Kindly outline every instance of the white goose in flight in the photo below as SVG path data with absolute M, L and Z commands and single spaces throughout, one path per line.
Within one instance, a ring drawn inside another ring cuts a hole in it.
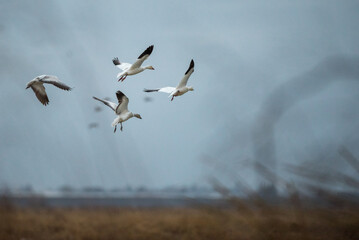
M 114 111 L 117 116 L 112 123 L 112 126 L 115 127 L 114 132 L 116 132 L 117 126 L 120 122 L 121 128 L 120 127 L 121 132 L 123 129 L 122 123 L 133 117 L 137 118 L 142 119 L 140 115 L 140 114 L 133 113 L 129 111 L 128 110 L 128 106 L 129 100 L 126 95 L 121 92 L 122 91 L 117 91 L 116 94 L 118 100 L 118 104 L 105 100 L 104 100 L 94 97 L 93 98 L 103 103 L 109 107 Z
M 189 78 L 194 71 L 194 63 L 193 58 L 190 63 L 189 67 L 184 76 L 180 82 L 177 87 L 167 87 L 155 89 L 144 89 L 144 92 L 162 92 L 171 94 L 168 96 L 171 97 L 171 101 L 173 101 L 174 97 L 180 96 L 184 94 L 189 91 L 193 91 L 194 90 L 193 87 L 189 86 L 186 86 Z
M 28 83 L 26 88 L 27 90 L 30 86 L 34 92 L 35 92 L 36 96 L 41 103 L 46 106 L 49 102 L 48 96 L 47 96 L 44 85 L 42 84 L 46 83 L 51 84 L 59 88 L 67 91 L 71 90 L 71 88 L 65 84 L 59 81 L 59 80 L 56 76 L 46 75 L 40 75 L 35 78 Z
M 131 64 L 127 63 L 121 63 L 117 57 L 112 60 L 115 66 L 116 66 L 122 70 L 116 77 L 120 79 L 117 81 L 124 81 L 128 75 L 134 75 L 139 73 L 145 70 L 146 69 L 154 70 L 155 69 L 151 66 L 147 66 L 141 67 L 142 63 L 149 57 L 153 50 L 154 45 L 151 45 L 139 56 L 135 63 Z

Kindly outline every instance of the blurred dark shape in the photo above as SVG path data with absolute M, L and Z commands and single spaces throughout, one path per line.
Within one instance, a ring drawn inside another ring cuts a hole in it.
M 73 55 L 73 51 L 72 50 L 68 50 L 66 53 L 66 57 L 71 58 Z
M 85 187 L 81 190 L 83 190 L 83 192 L 92 193 L 104 192 L 105 191 L 102 187 L 92 186 L 87 186 L 89 187 Z
M 359 207 L 359 178 L 357 174 L 352 175 L 337 168 L 324 167 L 318 168 L 313 163 L 314 159 L 312 162 L 306 162 L 299 164 L 288 164 L 284 165 L 285 175 L 291 174 L 290 181 L 279 175 L 263 164 L 258 162 L 253 163 L 253 168 L 257 173 L 257 175 L 266 180 L 257 190 L 246 188 L 241 192 L 246 195 L 238 197 L 236 193 L 236 189 L 232 187 L 228 187 L 215 177 L 209 178 L 209 182 L 213 189 L 237 209 L 248 208 L 262 208 L 265 206 L 278 206 L 285 207 L 292 206 L 293 208 L 300 209 L 304 207 L 316 208 L 321 207 L 337 209 Z M 357 171 L 358 164 L 358 160 L 349 150 L 344 147 L 340 147 L 338 151 L 342 157 L 346 159 L 350 166 Z M 226 169 L 229 172 L 228 176 L 233 176 L 232 183 L 236 183 L 235 186 L 239 185 L 243 188 L 247 184 L 241 184 L 241 179 L 237 179 L 235 175 L 231 174 L 232 169 Z M 210 163 L 213 161 L 206 161 Z
M 312 206 L 320 206 L 338 208 L 353 207 L 357 208 L 359 205 L 359 196 L 358 192 L 351 192 L 343 191 L 339 192 L 331 189 L 320 186 L 314 183 L 314 184 L 309 183 L 305 183 L 302 185 L 310 194 L 308 198 L 302 199 L 306 201 L 302 203 Z
M 222 197 L 227 198 L 232 197 L 231 190 L 228 188 L 223 184 L 216 178 L 215 177 L 211 177 L 209 180 L 209 182 L 214 190 L 222 195 Z
M 153 98 L 147 96 L 145 97 L 144 98 L 144 102 L 152 102 L 153 100 Z
M 15 207 L 9 195 L 5 194 L 1 194 L 0 197 L 0 209 L 1 209 L 9 211 L 9 210 L 11 211 L 15 209 Z
M 265 184 L 264 184 L 260 186 L 259 187 L 256 194 L 257 194 L 258 197 L 265 200 L 268 203 L 273 203 L 279 200 L 279 195 L 276 186 L 272 184 L 269 185 Z
M 239 168 L 243 169 L 244 167 L 248 167 L 253 165 L 253 163 L 247 159 L 243 161 L 234 162 L 220 162 L 217 160 L 208 155 L 204 155 L 201 160 L 208 165 L 213 168 L 213 170 L 217 172 L 218 173 L 225 175 L 226 177 L 232 179 L 230 180 L 234 182 L 236 189 L 236 190 L 239 194 L 248 196 L 253 194 L 253 191 L 246 180 L 240 175 L 238 170 Z M 211 183 L 213 188 L 213 183 L 217 181 L 219 183 L 219 179 L 212 179 L 215 177 L 211 176 L 208 181 Z M 247 166 L 247 162 L 249 163 Z M 215 190 L 218 192 L 216 188 Z M 245 163 L 244 165 L 242 164 Z
M 359 163 L 358 159 L 354 157 L 352 153 L 344 146 L 341 146 L 338 151 L 338 152 L 344 159 L 345 160 L 359 173 Z
M 113 188 L 108 191 L 114 193 L 122 192 L 125 190 L 123 188 L 115 187 L 117 188 Z
M 320 186 L 324 186 L 327 185 L 331 187 L 337 186 L 348 187 L 356 189 L 359 189 L 359 180 L 353 177 L 335 170 L 323 169 L 313 169 L 312 166 L 298 166 L 291 164 L 287 164 L 287 168 L 288 172 L 292 173 L 298 176 L 303 178 L 308 181 L 314 182 Z
M 326 58 L 315 66 L 312 70 L 302 74 L 285 83 L 273 91 L 265 100 L 262 105 L 260 112 L 254 125 L 252 135 L 254 150 L 254 155 L 255 161 L 260 162 L 265 165 L 276 173 L 276 158 L 274 133 L 276 124 L 280 119 L 284 113 L 299 101 L 310 97 L 319 93 L 331 84 L 337 81 L 348 80 L 359 80 L 359 56 L 339 55 Z
M 32 194 L 34 192 L 33 187 L 29 184 L 27 185 L 26 185 L 20 188 L 19 191 L 26 194 Z
M 89 129 L 97 128 L 99 125 L 98 123 L 94 122 L 95 123 L 90 123 L 88 126 Z
M 133 191 L 133 187 L 130 185 L 126 185 L 125 190 L 130 192 Z
M 263 164 L 259 162 L 255 162 L 254 164 L 254 168 L 259 176 L 264 179 L 268 181 L 270 183 L 267 185 L 261 185 L 262 189 L 263 187 L 264 186 L 278 186 L 283 187 L 287 186 L 287 184 L 285 180 L 283 179 L 272 170 Z
M 10 188 L 6 185 L 4 185 L 0 187 L 0 195 L 8 196 L 12 194 L 12 192 L 11 188 Z
M 64 185 L 60 187 L 59 190 L 61 192 L 65 194 L 74 192 L 74 188 L 69 185 Z
M 99 112 L 103 110 L 102 109 L 100 106 L 96 106 L 94 109 L 95 112 Z
M 40 209 L 47 208 L 49 206 L 47 202 L 47 198 L 43 196 L 34 194 L 36 195 L 33 195 L 29 198 L 27 200 L 26 205 L 32 208 L 36 208 Z
M 146 187 L 144 186 L 140 186 L 135 190 L 138 192 L 147 192 L 148 191 Z

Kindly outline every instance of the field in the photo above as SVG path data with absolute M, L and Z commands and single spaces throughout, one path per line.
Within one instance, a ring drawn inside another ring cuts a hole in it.
M 77 239 L 90 240 L 101 239 L 105 240 L 126 239 L 160 240 L 165 239 L 189 239 L 193 240 L 206 239 L 236 240 L 245 239 L 251 240 L 262 239 L 327 239 L 359 239 L 359 208 L 355 207 L 327 208 L 303 208 L 299 206 L 276 207 L 258 204 L 251 207 L 237 202 L 235 207 L 223 209 L 215 208 L 144 208 L 140 209 L 122 208 L 16 208 L 11 205 L 3 205 L 0 210 L 0 239 L 7 240 L 44 240 Z

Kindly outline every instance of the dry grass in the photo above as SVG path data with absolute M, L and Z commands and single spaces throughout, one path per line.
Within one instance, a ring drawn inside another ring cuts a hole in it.
M 246 239 L 254 240 L 259 239 L 302 239 L 359 239 L 359 209 L 353 207 L 349 209 L 303 209 L 291 207 L 278 207 L 258 206 L 254 209 L 239 204 L 237 209 L 215 209 L 211 208 L 171 209 L 46 209 L 20 209 L 9 206 L 0 207 L 0 239 L 9 240 L 14 239 L 18 240 L 22 239 L 33 240 L 78 239 L 89 240 L 98 239 L 107 240 L 124 239 L 128 240 L 135 239 L 157 240 L 166 239 L 189 239 L 193 240 L 202 239 L 218 239 L 222 240 L 231 239 L 235 240 Z

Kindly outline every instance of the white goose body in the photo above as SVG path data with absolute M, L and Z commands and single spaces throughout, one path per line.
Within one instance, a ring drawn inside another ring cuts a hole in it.
M 121 92 L 122 91 L 117 91 L 116 94 L 118 100 L 118 104 L 105 100 L 104 100 L 94 97 L 93 98 L 103 103 L 109 107 L 114 111 L 117 116 L 112 123 L 112 126 L 115 127 L 114 132 L 116 132 L 117 126 L 119 123 L 121 126 L 120 130 L 122 131 L 123 128 L 122 123 L 133 117 L 138 117 L 136 118 L 142 119 L 140 115 L 128 111 L 128 106 L 129 100 L 126 95 Z
M 46 106 L 49 102 L 49 100 L 47 94 L 45 90 L 44 83 L 49 84 L 51 84 L 63 90 L 69 91 L 72 88 L 65 84 L 59 81 L 59 80 L 56 76 L 46 75 L 40 75 L 35 78 L 29 82 L 28 83 L 26 87 L 26 89 L 31 88 L 34 92 L 36 96 L 41 103 Z
M 190 63 L 189 67 L 184 76 L 181 80 L 177 87 L 167 87 L 155 89 L 144 89 L 145 92 L 162 92 L 171 94 L 168 96 L 171 97 L 171 101 L 173 101 L 174 97 L 180 96 L 188 92 L 189 91 L 194 91 L 193 87 L 189 86 L 186 86 L 189 78 L 194 71 L 194 63 L 193 58 Z
M 180 96 L 188 92 L 188 91 L 192 91 L 194 90 L 190 90 L 190 88 L 186 86 L 184 87 L 182 87 L 177 89 L 170 94 L 171 97 L 172 95 L 178 97 L 176 96 Z
M 122 70 L 122 72 L 121 72 L 117 75 L 118 81 L 124 81 L 128 75 L 134 75 L 142 72 L 147 69 L 151 70 L 155 69 L 151 66 L 147 66 L 141 67 L 142 63 L 150 56 L 153 50 L 154 45 L 151 45 L 139 56 L 135 63 L 131 64 L 127 63 L 121 63 L 117 57 L 112 60 L 115 66 L 116 66 Z
M 124 122 L 133 117 L 134 117 L 134 114 L 131 112 L 125 112 L 127 113 L 122 113 L 116 117 L 112 123 L 113 128 L 114 127 L 118 124 Z

